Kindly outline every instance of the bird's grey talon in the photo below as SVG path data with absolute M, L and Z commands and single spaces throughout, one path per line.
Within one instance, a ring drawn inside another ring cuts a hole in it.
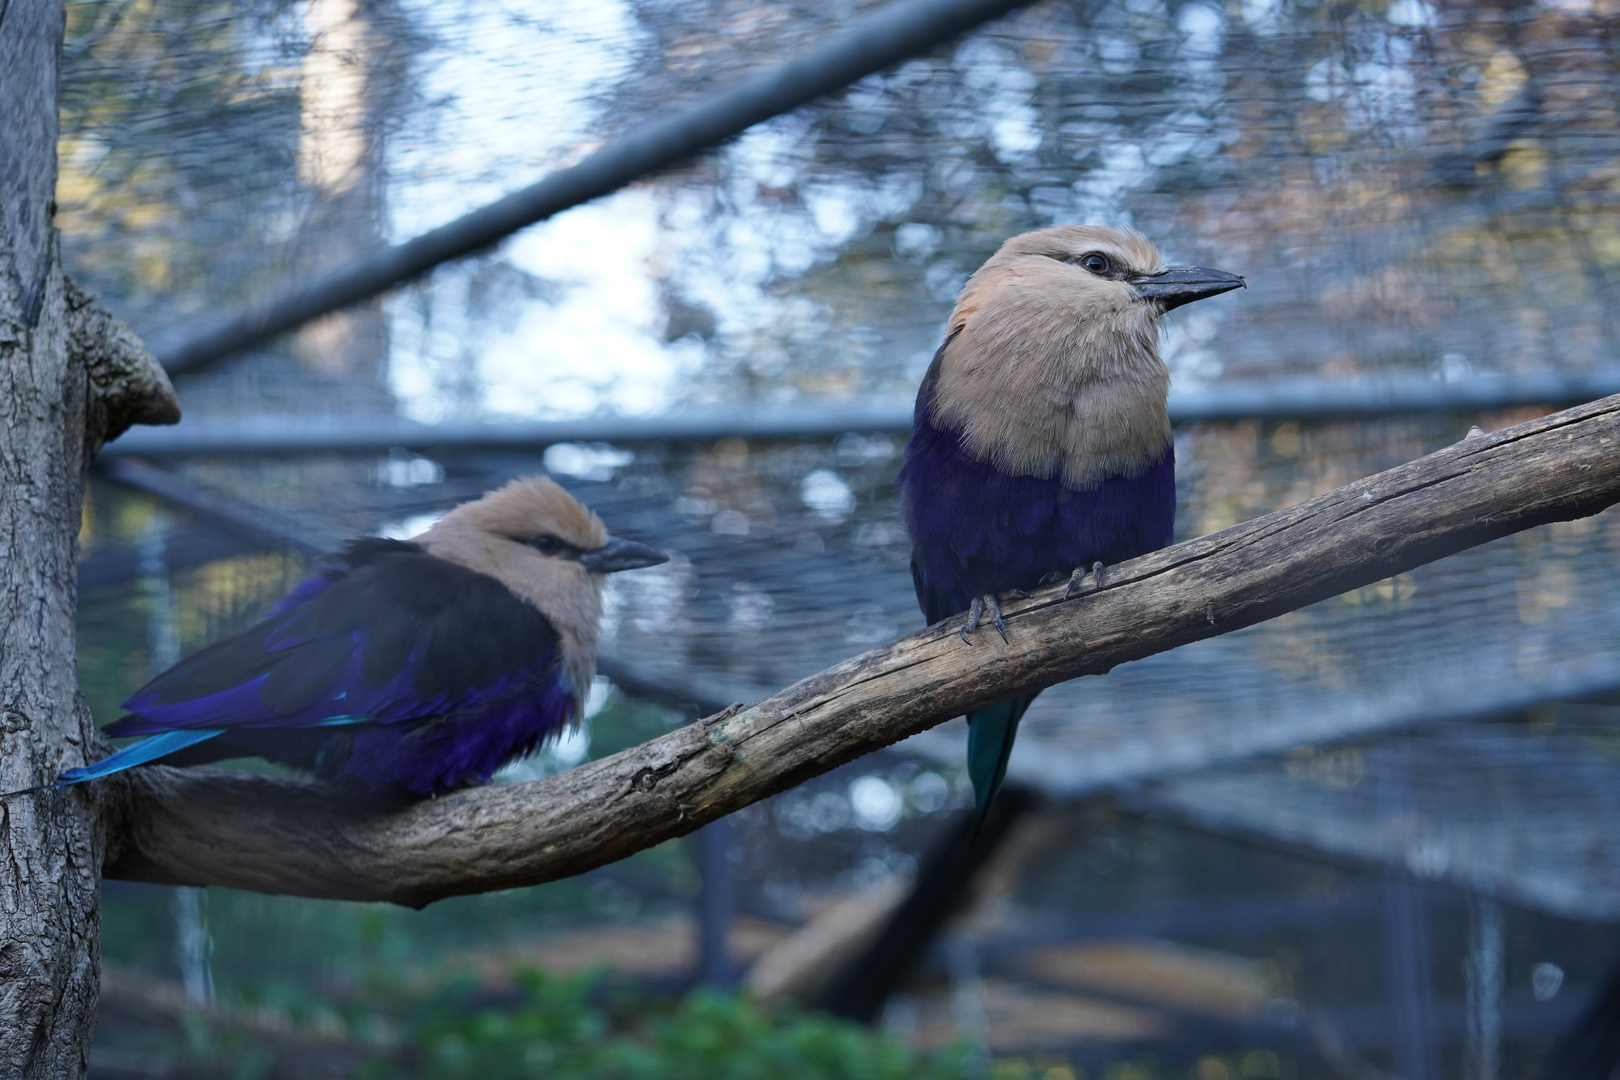
M 993 594 L 984 594 L 974 599 L 970 605 L 967 621 L 959 632 L 964 642 L 969 645 L 973 644 L 968 635 L 977 632 L 986 611 L 990 612 L 992 624 L 1005 643 L 1009 643 L 1004 617 L 997 597 Z
M 1013 589 L 1008 592 L 1009 597 L 1019 599 L 1029 599 L 1032 594 L 1020 589 Z
M 1005 644 L 1008 642 L 1003 614 L 997 597 L 992 594 L 988 594 L 982 598 L 981 610 L 986 608 L 991 612 L 993 625 Z
M 972 645 L 969 635 L 977 631 L 985 609 L 985 599 L 977 596 L 970 605 L 967 622 L 960 631 L 963 640 L 967 645 Z
M 1103 586 L 1104 563 L 1098 561 L 1093 563 L 1089 570 L 1077 567 L 1071 574 L 1062 599 L 1067 600 L 1078 590 L 1082 587 L 1084 580 L 1088 575 L 1094 577 L 1094 584 L 1091 591 L 1100 590 Z

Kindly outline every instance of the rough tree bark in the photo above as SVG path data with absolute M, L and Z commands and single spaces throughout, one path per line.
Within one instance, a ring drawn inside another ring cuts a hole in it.
M 315 784 L 157 766 L 125 775 L 109 842 L 108 876 L 421 905 L 445 896 L 532 884 L 578 873 L 697 828 L 711 820 L 974 707 L 1262 621 L 1480 543 L 1540 524 L 1594 514 L 1620 499 L 1620 395 L 1463 442 L 1284 510 L 1108 569 L 1103 586 L 1064 601 L 1061 586 L 1005 606 L 1011 642 L 982 631 L 971 648 L 959 639 L 960 616 L 830 668 L 747 708 L 737 707 L 632 749 L 538 782 L 479 788 L 391 812 L 346 804 Z
M 57 76 L 64 22 L 62 0 L 0 0 L 0 790 L 38 784 L 83 759 L 96 734 L 77 687 L 74 630 L 77 542 L 86 465 L 99 447 L 134 422 L 175 422 L 179 411 L 166 376 L 132 334 L 62 272 L 52 220 L 56 173 Z M 97 994 L 99 882 L 105 835 L 98 808 L 86 794 L 64 793 L 59 797 L 0 803 L 0 1077 L 76 1077 L 84 1072 Z

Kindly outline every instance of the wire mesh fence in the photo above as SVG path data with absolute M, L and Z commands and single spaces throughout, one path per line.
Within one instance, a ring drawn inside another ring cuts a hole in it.
M 724 147 L 180 383 L 187 416 L 225 423 L 276 413 L 346 422 L 634 419 L 684 408 L 904 407 L 938 343 L 942 318 L 966 275 L 1010 233 L 1069 220 L 1132 223 L 1178 258 L 1245 272 L 1251 289 L 1173 318 L 1163 348 L 1178 393 L 1259 377 L 1400 375 L 1460 388 L 1491 374 L 1576 376 L 1613 367 L 1620 338 L 1620 153 L 1614 8 L 1603 0 L 1525 3 L 1047 0 L 749 132 Z M 215 313 L 276 293 L 351 255 L 404 240 L 574 161 L 635 123 L 816 43 L 869 5 L 711 2 L 553 5 L 255 0 L 71 4 L 58 216 L 68 265 L 152 341 L 171 339 Z M 1504 540 L 1274 621 L 1047 692 L 1028 715 L 1012 774 L 1065 798 L 1124 791 L 1153 813 L 1449 883 L 1557 916 L 1613 920 L 1620 906 L 1611 792 L 1620 788 L 1609 711 L 1541 713 L 1538 723 L 1488 722 L 1554 701 L 1602 697 L 1620 684 L 1620 532 L 1609 514 Z M 609 596 L 604 655 L 673 703 L 747 700 L 919 625 L 893 493 L 900 435 L 856 428 L 827 438 L 710 437 L 652 443 L 175 459 L 172 477 L 265 517 L 256 539 L 206 513 L 177 517 L 166 542 L 182 646 L 193 649 L 253 616 L 303 565 L 265 538 L 294 531 L 317 550 L 358 534 L 412 535 L 450 504 L 542 467 L 566 482 L 615 529 L 671 548 L 671 564 L 617 581 Z M 1462 438 L 1472 421 L 1496 428 L 1534 411 L 1327 420 L 1278 417 L 1180 426 L 1179 538 L 1225 527 Z M 97 599 L 140 569 L 139 531 L 114 499 L 86 522 L 87 656 L 111 687 L 145 645 Z M 779 839 L 863 832 L 853 817 L 807 797 L 779 802 L 759 834 Z M 963 752 L 956 724 L 909 743 L 915 776 L 945 777 Z

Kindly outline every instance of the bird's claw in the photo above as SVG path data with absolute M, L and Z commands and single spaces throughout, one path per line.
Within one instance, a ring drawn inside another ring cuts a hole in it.
M 960 634 L 965 644 L 972 645 L 969 635 L 977 631 L 986 610 L 990 611 L 992 624 L 1004 642 L 1009 643 L 1004 617 L 998 600 L 994 594 L 985 594 L 974 598 L 970 606 L 967 621 L 961 629 Z
M 965 644 L 972 645 L 969 635 L 977 630 L 984 611 L 984 605 L 982 597 L 975 597 L 972 601 L 970 606 L 967 620 L 959 632 L 961 637 Z
M 1068 599 L 1081 584 L 1088 574 L 1095 578 L 1094 591 L 1103 587 L 1103 579 L 1104 565 L 1100 560 L 1093 563 L 1089 570 L 1078 566 L 1071 574 L 1063 596 L 1064 601 Z

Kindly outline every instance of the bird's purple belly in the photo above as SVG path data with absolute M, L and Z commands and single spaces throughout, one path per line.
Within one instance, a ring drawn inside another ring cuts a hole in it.
M 439 794 L 463 786 L 485 783 L 501 766 L 536 749 L 543 739 L 560 732 L 575 711 L 575 698 L 553 677 L 483 704 L 466 707 L 426 723 L 369 725 L 356 729 L 345 760 L 316 768 L 317 772 L 343 784 L 358 783 L 373 790 L 403 789 L 418 797 Z
M 561 731 L 577 711 L 576 697 L 563 686 L 553 666 L 540 674 L 489 688 L 435 716 L 347 725 L 230 731 L 222 740 L 251 754 L 312 771 L 323 778 L 352 790 L 428 797 L 486 781 L 503 765 L 536 749 L 544 739 Z
M 920 597 L 931 621 L 965 609 L 977 594 L 1034 588 L 1045 578 L 1099 562 L 1109 565 L 1167 546 L 1174 538 L 1175 489 L 1173 444 L 1135 475 L 1110 477 L 1083 491 L 1066 487 L 1060 480 L 1007 475 L 965 453 L 958 435 L 922 421 L 915 427 L 899 477 L 904 518 L 911 536 Z

